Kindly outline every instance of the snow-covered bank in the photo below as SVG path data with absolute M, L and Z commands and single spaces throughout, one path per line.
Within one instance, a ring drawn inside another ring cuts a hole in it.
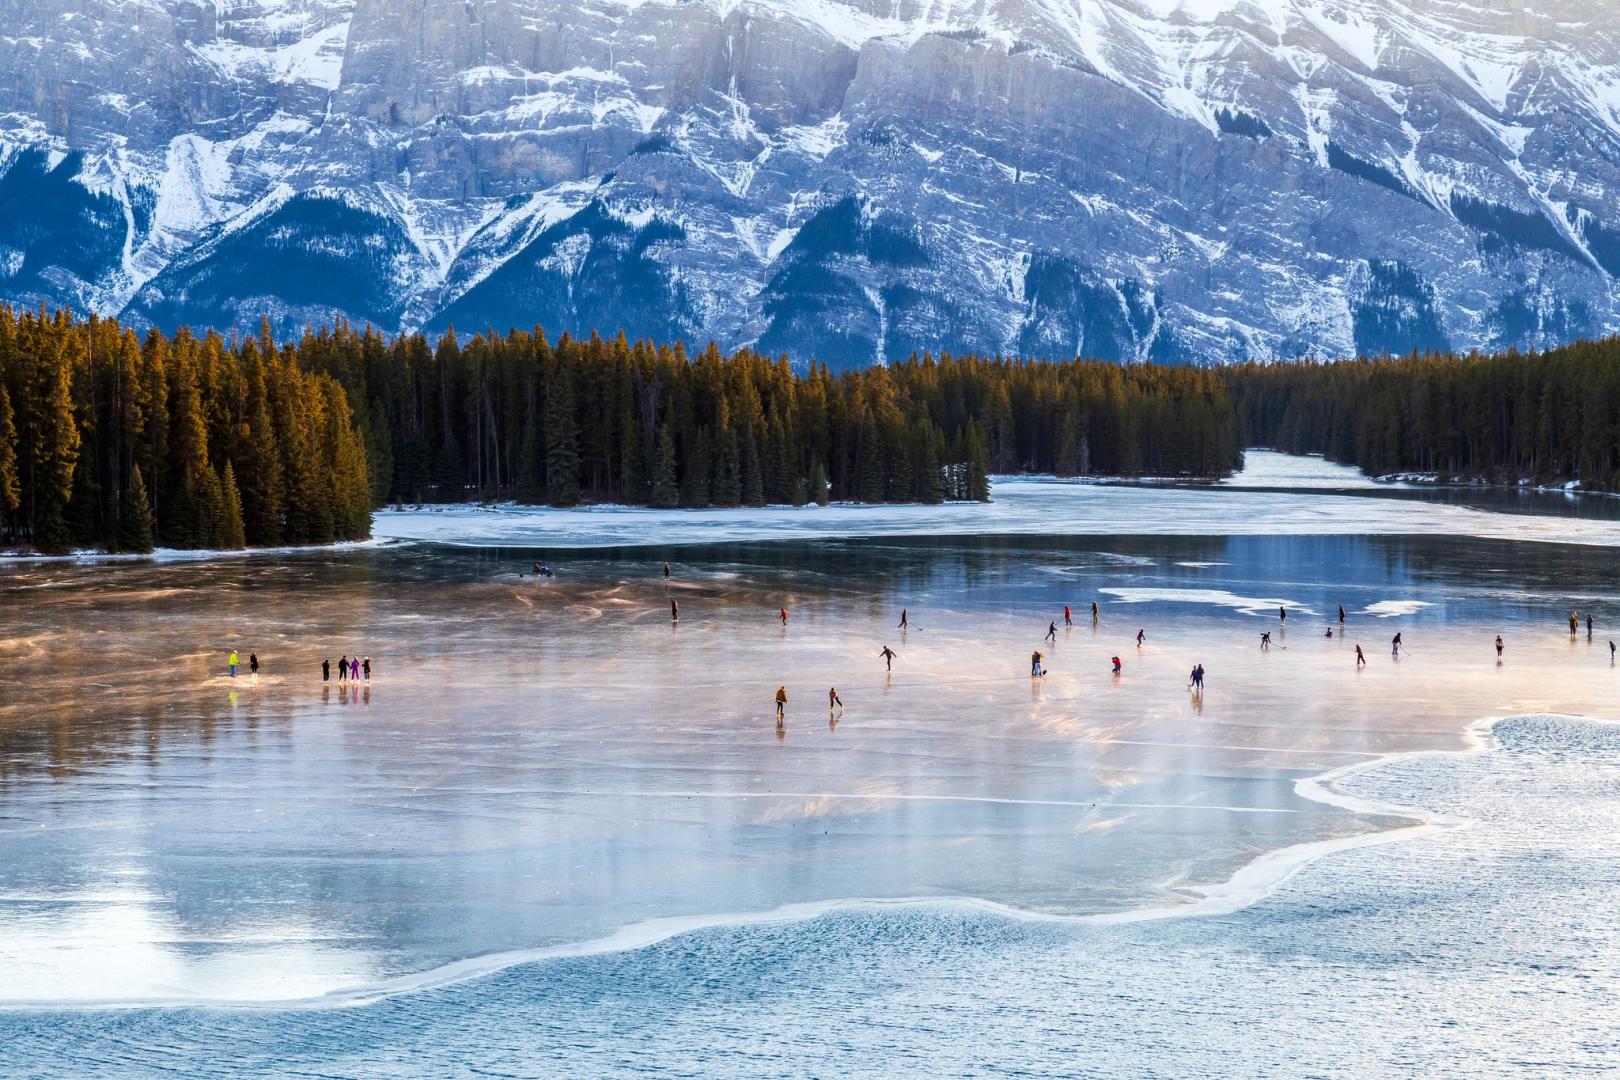
M 1445 535 L 1620 546 L 1620 522 L 1537 514 L 1505 513 L 1440 502 L 1305 490 L 1284 490 L 1268 484 L 1249 487 L 1109 485 L 1046 478 L 1004 477 L 995 479 L 992 502 L 937 505 L 855 505 L 675 510 L 606 506 L 566 509 L 510 505 L 450 505 L 379 511 L 373 519 L 373 533 L 380 538 L 470 546 L 577 549 L 581 548 L 872 537 L 1004 535 Z
M 213 561 L 223 559 L 296 554 L 325 551 L 343 552 L 377 547 L 398 541 L 383 537 L 375 537 L 366 540 L 333 542 L 328 544 L 267 547 L 251 547 L 239 549 L 177 549 L 160 547 L 149 553 L 115 553 L 92 550 L 81 550 L 62 555 L 47 555 L 12 550 L 0 553 L 0 563 L 68 563 Z

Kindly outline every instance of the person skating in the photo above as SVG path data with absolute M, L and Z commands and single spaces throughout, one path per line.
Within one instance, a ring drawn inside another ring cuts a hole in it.
M 670 605 L 672 623 L 678 623 L 679 619 L 679 604 L 677 600 L 671 598 Z
M 237 650 L 232 649 L 229 654 L 228 658 L 229 674 L 231 678 L 236 678 L 239 661 Z
M 1136 646 L 1140 649 L 1145 641 L 1145 629 L 1139 628 L 1138 634 L 1136 636 Z
M 1031 677 L 1036 678 L 1044 676 L 1045 671 L 1042 665 L 1043 654 L 1038 651 L 1033 651 L 1031 658 Z
M 664 562 L 662 567 L 664 579 L 670 578 L 671 574 L 670 566 L 668 562 Z
M 1055 643 L 1056 637 L 1056 621 L 1049 622 L 1049 627 L 1044 639 Z
M 1366 666 L 1366 660 L 1362 648 L 1358 643 L 1355 647 L 1356 665 L 1358 668 Z
M 360 664 L 359 657 L 357 656 L 350 660 L 350 675 L 351 681 L 356 681 L 359 677 L 359 668 Z
M 886 661 L 886 671 L 892 671 L 892 661 L 897 654 L 889 647 L 885 646 L 879 655 Z
M 781 624 L 784 628 L 787 626 L 789 616 L 785 608 L 781 608 L 779 611 L 779 616 Z
M 1121 658 L 1116 655 L 1111 658 L 1112 668 L 1112 675 L 1119 676 L 1122 672 L 1122 663 Z
M 1589 612 L 1585 618 L 1588 642 L 1592 639 L 1594 627 L 1594 618 Z
M 1345 621 L 1345 610 L 1342 604 L 1338 606 L 1338 622 L 1342 625 Z
M 1269 631 L 1261 633 L 1260 647 L 1262 651 L 1268 651 L 1271 645 L 1271 633 Z
M 1569 625 L 1570 635 L 1572 639 L 1576 637 L 1578 626 L 1578 613 L 1572 610 L 1569 615 Z
M 329 658 L 323 658 L 321 667 L 322 671 L 322 679 L 323 683 L 330 682 L 330 670 L 331 666 Z
M 259 671 L 259 662 L 256 653 L 250 652 L 249 663 L 250 676 L 256 681 Z
M 1334 636 L 1334 631 L 1332 626 L 1328 626 L 1325 636 L 1331 640 Z
M 340 683 L 347 681 L 348 663 L 347 656 L 345 653 L 340 659 L 338 663 L 338 679 Z
M 1500 634 L 1495 637 L 1495 651 L 1499 659 L 1503 656 L 1504 650 L 1504 641 Z
M 371 677 L 371 663 L 369 655 L 362 660 L 362 670 L 365 680 L 369 681 Z
M 1072 613 L 1069 606 L 1065 605 L 1063 619 L 1066 628 L 1072 628 Z
M 1279 620 L 1281 624 L 1286 624 L 1287 612 L 1285 607 L 1279 605 Z
M 1205 667 L 1199 662 L 1193 670 L 1193 681 L 1196 689 L 1201 692 L 1204 688 Z
M 1612 640 L 1609 641 L 1609 646 L 1611 654 L 1611 664 L 1615 663 L 1616 655 L 1616 643 Z
M 1098 603 L 1094 601 L 1090 604 L 1091 610 L 1091 618 L 1093 623 L 1096 624 L 1099 620 L 1099 615 L 1100 615 Z
M 1399 657 L 1402 646 L 1402 635 L 1398 633 L 1392 638 L 1392 656 Z
M 843 704 L 839 695 L 835 687 L 829 687 L 829 712 L 836 708 L 840 713 L 843 709 Z
M 787 701 L 787 694 L 785 686 L 779 686 L 775 696 L 776 716 L 779 726 L 785 718 L 785 708 Z
M 907 608 L 903 608 L 899 623 L 897 629 L 906 630 L 909 628 L 909 612 Z

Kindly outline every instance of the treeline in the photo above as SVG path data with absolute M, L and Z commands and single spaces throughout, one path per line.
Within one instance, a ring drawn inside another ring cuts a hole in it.
M 368 536 L 373 496 L 363 442 L 340 384 L 299 364 L 296 352 L 259 339 L 228 345 L 218 336 L 138 334 L 108 319 L 75 320 L 69 313 L 21 313 L 0 305 L 0 535 L 9 544 L 28 543 L 45 553 L 87 548 L 145 553 L 157 544 L 186 548 L 238 548 L 251 545 L 319 543 Z
M 1511 352 L 1494 356 L 1433 355 L 1381 360 L 1241 366 L 1229 372 L 1232 395 L 1250 442 L 1296 453 L 1318 453 L 1376 475 L 1397 472 L 1433 473 L 1443 478 L 1558 484 L 1575 481 L 1592 488 L 1620 492 L 1620 338 L 1576 344 L 1532 356 Z
M 428 342 L 420 336 L 390 339 L 342 328 L 305 337 L 295 348 L 301 367 L 334 375 L 347 390 L 365 438 L 378 503 L 500 498 L 567 506 L 584 500 L 689 507 L 821 502 L 924 502 L 988 498 L 990 472 L 1038 471 L 1065 474 L 1218 476 L 1238 467 L 1241 441 L 1222 375 L 1212 370 L 1086 363 L 1055 364 L 969 358 L 924 359 L 833 376 L 821 365 L 797 375 L 787 361 L 745 351 L 726 358 L 712 345 L 694 359 L 680 346 L 563 336 L 552 344 L 540 330 Z

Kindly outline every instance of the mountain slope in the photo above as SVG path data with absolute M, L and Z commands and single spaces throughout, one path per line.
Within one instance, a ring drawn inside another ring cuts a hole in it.
M 930 349 L 1182 361 L 1544 345 L 1620 329 L 1620 21 L 1581 0 L 1541 0 L 1530 14 L 1503 0 L 726 0 L 269 0 L 202 5 L 161 0 L 0 0 L 0 204 L 40 208 L 0 226 L 0 296 L 121 312 L 134 320 L 252 327 L 266 313 L 285 331 L 339 316 L 393 330 L 522 326 L 718 339 L 851 366 Z

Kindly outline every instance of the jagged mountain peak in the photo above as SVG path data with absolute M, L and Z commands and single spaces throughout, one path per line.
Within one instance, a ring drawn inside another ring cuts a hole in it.
M 1187 361 L 1549 343 L 1620 328 L 1612 274 L 1620 273 L 1620 27 L 1580 0 L 1519 5 L 1413 0 L 259 0 L 227 3 L 103 0 L 5 0 L 0 59 L 15 76 L 0 87 L 0 213 L 0 296 L 119 312 L 137 322 L 254 326 L 267 313 L 286 331 L 339 316 L 393 331 L 471 324 L 677 335 L 855 365 L 933 349 Z

